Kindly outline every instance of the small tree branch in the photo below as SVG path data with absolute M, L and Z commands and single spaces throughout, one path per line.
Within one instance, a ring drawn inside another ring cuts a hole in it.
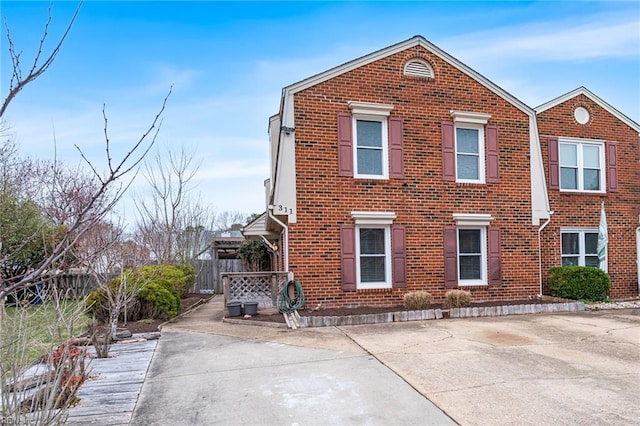
M 80 0 L 75 10 L 73 15 L 60 39 L 47 58 L 41 64 L 39 62 L 43 53 L 43 47 L 48 35 L 48 29 L 52 18 L 51 15 L 52 6 L 50 6 L 48 18 L 39 45 L 38 51 L 35 56 L 34 62 L 27 76 L 23 78 L 21 74 L 20 65 L 20 53 L 16 54 L 9 28 L 6 24 L 10 55 L 13 63 L 13 72 L 9 92 L 0 107 L 0 119 L 4 115 L 9 105 L 18 93 L 26 86 L 44 73 L 54 61 L 70 31 L 73 26 L 84 1 Z

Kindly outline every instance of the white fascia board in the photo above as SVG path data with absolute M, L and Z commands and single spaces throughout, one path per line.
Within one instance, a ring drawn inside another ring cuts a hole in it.
M 270 206 L 273 210 L 274 215 L 288 215 L 288 223 L 295 223 L 297 215 L 296 192 L 295 137 L 293 133 L 287 134 L 281 133 L 277 169 L 277 173 Z
M 529 133 L 530 131 L 530 174 L 531 196 L 532 218 L 532 224 L 539 227 L 541 219 L 548 219 L 551 217 L 548 194 L 541 149 L 536 117 L 530 117 Z
M 281 111 L 278 117 L 278 128 L 273 131 L 278 133 L 272 137 L 276 144 L 275 157 L 272 161 L 272 191 L 269 199 L 267 209 L 273 209 L 274 215 L 287 215 L 287 223 L 295 223 L 297 219 L 296 186 L 295 143 L 295 131 L 286 133 L 281 130 L 282 127 L 287 127 L 295 129 L 293 109 L 293 95 L 285 87 L 282 94 Z
M 590 91 L 586 87 L 582 86 L 534 108 L 536 115 L 561 104 L 579 95 L 583 95 L 590 99 L 601 107 L 639 133 L 640 133 L 640 125 L 599 97 Z
M 278 146 L 280 135 L 280 131 L 281 123 L 280 116 L 281 115 L 277 114 L 269 118 L 269 123 L 268 132 L 270 148 L 270 176 L 272 181 L 276 180 L 275 179 L 275 173 L 276 169 L 275 165 L 277 160 L 278 152 Z

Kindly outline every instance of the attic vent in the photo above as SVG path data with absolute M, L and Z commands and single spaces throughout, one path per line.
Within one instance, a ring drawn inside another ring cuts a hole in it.
M 418 59 L 413 59 L 406 63 L 404 70 L 404 75 L 409 76 L 423 78 L 434 78 L 434 73 L 432 68 L 426 61 Z

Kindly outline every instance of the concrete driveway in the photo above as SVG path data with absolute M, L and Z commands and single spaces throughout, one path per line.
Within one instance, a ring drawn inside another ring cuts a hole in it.
M 394 371 L 462 425 L 637 425 L 640 420 L 640 310 L 631 310 L 590 312 L 554 315 L 537 315 L 433 321 L 374 326 L 355 326 L 343 329 L 350 337 Z
M 133 416 L 132 425 L 163 424 L 169 425 L 204 424 L 321 425 L 452 424 L 451 418 L 462 425 L 584 424 L 636 425 L 640 415 L 640 309 L 583 313 L 464 319 L 292 330 L 221 323 L 223 298 L 214 298 L 211 302 L 164 329 Z

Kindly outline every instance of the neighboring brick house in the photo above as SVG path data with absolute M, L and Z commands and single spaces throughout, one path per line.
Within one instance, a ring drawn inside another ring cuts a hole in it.
M 599 266 L 596 249 L 601 206 L 604 201 L 607 219 L 609 240 L 606 263 L 600 267 L 608 271 L 611 279 L 610 298 L 638 297 L 640 238 L 640 126 L 585 88 L 581 87 L 536 108 L 538 125 L 549 191 L 550 208 L 554 212 L 548 225 L 542 233 L 543 249 L 543 269 L 547 270 L 551 266 L 576 264 L 584 266 Z
M 284 88 L 279 113 L 269 120 L 272 175 L 265 183 L 268 207 L 266 215 L 251 229 L 271 241 L 276 249 L 278 269 L 287 271 L 302 284 L 309 306 L 322 302 L 323 306 L 398 305 L 407 291 L 427 290 L 437 302 L 443 300 L 446 291 L 457 287 L 471 291 L 474 300 L 517 300 L 540 294 L 547 268 L 555 262 L 542 262 L 540 238 L 547 235 L 551 214 L 535 111 L 472 69 L 418 35 Z

